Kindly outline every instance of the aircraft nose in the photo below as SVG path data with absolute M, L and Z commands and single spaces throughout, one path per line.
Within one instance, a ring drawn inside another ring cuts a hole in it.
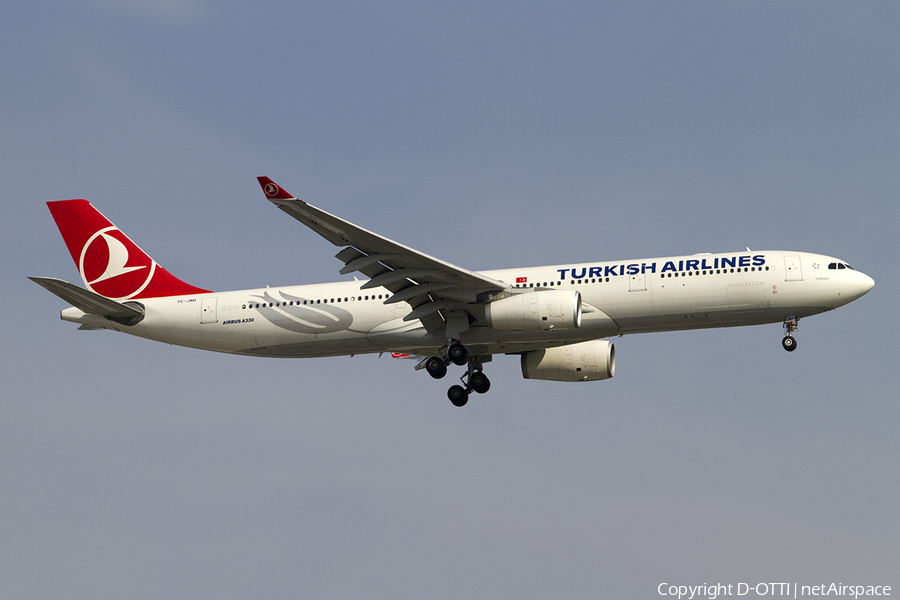
M 857 271 L 853 280 L 853 299 L 859 298 L 869 292 L 875 285 L 874 279 L 863 273 Z
M 861 277 L 860 286 L 860 296 L 862 296 L 873 288 L 875 284 L 874 279 L 867 275 L 860 273 Z

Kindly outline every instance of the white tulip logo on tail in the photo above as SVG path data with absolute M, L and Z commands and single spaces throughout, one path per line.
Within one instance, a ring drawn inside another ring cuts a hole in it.
M 79 270 L 86 287 L 92 291 L 106 297 L 118 300 L 126 300 L 140 293 L 149 283 L 156 269 L 156 263 L 142 251 L 117 228 L 113 226 L 102 229 L 91 236 L 83 247 L 79 262 Z

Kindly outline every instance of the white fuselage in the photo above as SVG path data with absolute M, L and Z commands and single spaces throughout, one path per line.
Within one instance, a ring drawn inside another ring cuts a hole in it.
M 791 317 L 800 318 L 837 308 L 865 294 L 874 284 L 872 279 L 835 258 L 808 253 L 775 251 L 753 252 L 741 252 L 485 271 L 482 275 L 507 283 L 514 293 L 522 288 L 578 290 L 584 304 L 581 326 L 567 331 L 534 332 L 497 330 L 475 323 L 459 337 L 461 342 L 478 354 L 513 353 L 624 334 L 782 322 Z M 235 354 L 280 357 L 317 357 L 392 351 L 426 355 L 436 354 L 447 341 L 443 332 L 427 333 L 418 320 L 403 321 L 412 309 L 406 302 L 384 303 L 391 293 L 383 288 L 363 289 L 364 280 L 256 289 L 141 300 L 146 315 L 137 325 L 125 326 L 71 307 L 60 314 L 64 320 L 111 329 L 166 343 Z

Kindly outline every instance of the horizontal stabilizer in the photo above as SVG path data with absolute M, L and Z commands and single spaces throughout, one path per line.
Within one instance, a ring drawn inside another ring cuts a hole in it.
M 143 316 L 143 312 L 140 308 L 119 303 L 60 279 L 41 277 L 28 277 L 33 281 L 85 313 L 121 319 L 139 318 Z

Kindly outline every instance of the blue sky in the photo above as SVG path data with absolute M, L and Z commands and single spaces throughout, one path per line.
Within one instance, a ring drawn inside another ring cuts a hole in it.
M 3 333 L 0 438 L 0 578 L 12 598 L 177 598 L 439 598 L 656 597 L 658 583 L 833 582 L 898 585 L 898 335 L 896 265 L 900 150 L 899 10 L 893 3 L 663 2 L 537 4 L 531 3 L 231 3 L 82 1 L 18 3 L 0 18 L 2 248 Z M 45 205 L 46 200 L 86 197 L 170 271 L 195 285 L 218 290 L 340 279 L 334 247 L 268 205 L 255 182 L 267 174 L 299 197 L 383 235 L 467 268 L 484 269 L 742 249 L 793 249 L 837 255 L 876 279 L 874 291 L 846 308 L 802 321 L 797 353 L 782 351 L 780 325 L 617 338 L 618 368 L 613 380 L 579 385 L 524 381 L 516 358 L 499 356 L 490 365 L 492 391 L 458 411 L 445 399 L 445 386 L 401 361 L 370 356 L 285 362 L 208 354 L 104 332 L 82 332 L 57 318 L 63 303 L 26 279 L 29 274 L 79 280 Z

